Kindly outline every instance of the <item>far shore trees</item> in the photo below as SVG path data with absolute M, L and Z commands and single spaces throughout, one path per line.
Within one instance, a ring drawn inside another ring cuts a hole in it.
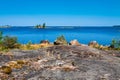
M 44 24 L 42 25 L 39 24 L 34 27 L 36 28 L 46 28 L 46 23 L 42 23 Z

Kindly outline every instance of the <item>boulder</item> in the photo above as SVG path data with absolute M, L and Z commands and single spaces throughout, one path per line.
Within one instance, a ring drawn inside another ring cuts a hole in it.
M 2 60 L 2 62 L 0 62 L 0 78 L 2 80 L 43 80 L 119 80 L 120 78 L 120 58 L 110 55 L 114 53 L 119 54 L 120 52 L 120 51 L 107 51 L 101 50 L 87 46 L 82 46 L 82 43 L 81 46 L 63 46 L 65 45 L 46 47 L 48 48 L 42 48 L 37 50 L 33 50 L 27 51 L 29 50 L 12 51 L 13 55 L 13 58 L 9 59 L 5 56 L 1 56 L 0 54 L 0 61 Z M 12 65 L 16 64 L 19 65 L 23 64 L 23 67 L 18 69 L 17 67 L 17 70 L 15 66 L 15 68 L 11 68 L 11 66 L 6 66 L 5 64 L 6 62 Z M 8 77 L 5 77 L 4 79 L 4 74 L 8 75 Z M 27 61 L 27 65 L 23 63 L 26 63 L 23 61 Z M 58 55 L 60 55 L 60 58 L 58 58 Z M 49 54 L 49 56 L 46 55 Z M 3 57 L 5 59 L 2 59 Z
M 54 43 L 54 45 L 63 45 L 63 42 L 55 40 Z
M 43 44 L 48 44 L 51 43 L 47 40 L 41 40 L 40 43 Z
M 71 40 L 69 44 L 72 45 L 76 45 L 77 46 L 81 44 L 76 40 L 72 40 L 72 42 Z
M 57 41 L 57 39 L 54 43 L 54 45 L 67 45 L 67 42 L 63 41 Z
M 88 45 L 88 46 L 93 47 L 99 47 L 99 43 L 98 45 L 97 41 L 91 41 Z
M 54 43 L 54 45 L 67 45 L 67 42 L 64 40 L 55 40 Z

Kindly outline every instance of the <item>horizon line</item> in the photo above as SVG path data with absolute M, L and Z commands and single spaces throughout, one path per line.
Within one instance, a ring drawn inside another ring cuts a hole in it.
M 50 26 L 45 26 L 48 27 L 112 27 L 116 25 L 106 26 L 107 25 L 103 26 L 105 25 L 101 26 L 98 25 L 94 26 L 96 25 L 90 26 L 92 25 L 88 26 L 84 26 L 74 25 L 69 26 L 63 25 L 54 25 Z M 28 27 L 26 26 L 31 27 L 36 26 L 34 25 L 14 25 L 10 27 Z

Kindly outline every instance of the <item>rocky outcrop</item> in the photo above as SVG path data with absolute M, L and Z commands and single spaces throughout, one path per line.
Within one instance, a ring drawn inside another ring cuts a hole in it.
M 72 40 L 72 42 L 71 40 L 69 44 L 72 45 L 80 46 L 80 43 L 76 40 Z
M 52 46 L 54 47 L 50 47 L 37 50 L 27 51 L 16 50 L 10 51 L 13 53 L 12 58 L 9 59 L 6 57 L 5 56 L 2 62 L 0 62 L 1 65 L 0 66 L 8 66 L 9 69 L 12 70 L 9 74 L 3 73 L 1 70 L 0 75 L 0 79 L 2 79 L 6 78 L 6 80 L 12 80 L 10 79 L 21 80 L 119 80 L 120 78 L 120 58 L 115 57 L 107 54 L 109 53 L 107 52 L 92 48 L 88 46 Z M 17 68 L 12 65 L 12 63 L 16 66 L 21 65 L 21 68 Z M 5 67 L 5 71 L 6 69 L 8 67 Z M 12 66 L 12 67 L 10 66 L 11 64 Z M 0 58 L 1 60 L 1 57 Z M 5 65 L 6 64 L 8 65 Z
M 97 41 L 91 41 L 88 45 L 88 46 L 93 47 L 99 47 L 99 43 L 98 45 Z

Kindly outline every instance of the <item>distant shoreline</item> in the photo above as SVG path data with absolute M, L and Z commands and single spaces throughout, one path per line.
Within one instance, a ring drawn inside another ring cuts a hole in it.
M 0 26 L 0 28 L 10 28 L 12 26 L 8 25 L 4 25 L 6 26 Z
M 83 27 L 90 28 L 95 28 L 93 27 L 97 28 L 101 28 L 104 27 L 102 28 L 107 27 L 114 27 L 112 26 L 46 26 L 46 28 L 79 28 Z M 14 26 L 6 27 L 0 26 L 0 28 L 5 28 L 18 27 L 22 27 L 20 28 L 27 27 L 34 28 L 34 26 Z
M 114 27 L 112 26 L 60 26 L 54 25 L 56 26 L 46 26 L 49 27 Z M 31 26 L 27 25 L 29 26 L 26 25 L 24 26 L 11 26 L 14 27 L 33 27 L 35 26 Z
M 120 25 L 115 25 L 112 27 L 119 27 L 120 29 Z

